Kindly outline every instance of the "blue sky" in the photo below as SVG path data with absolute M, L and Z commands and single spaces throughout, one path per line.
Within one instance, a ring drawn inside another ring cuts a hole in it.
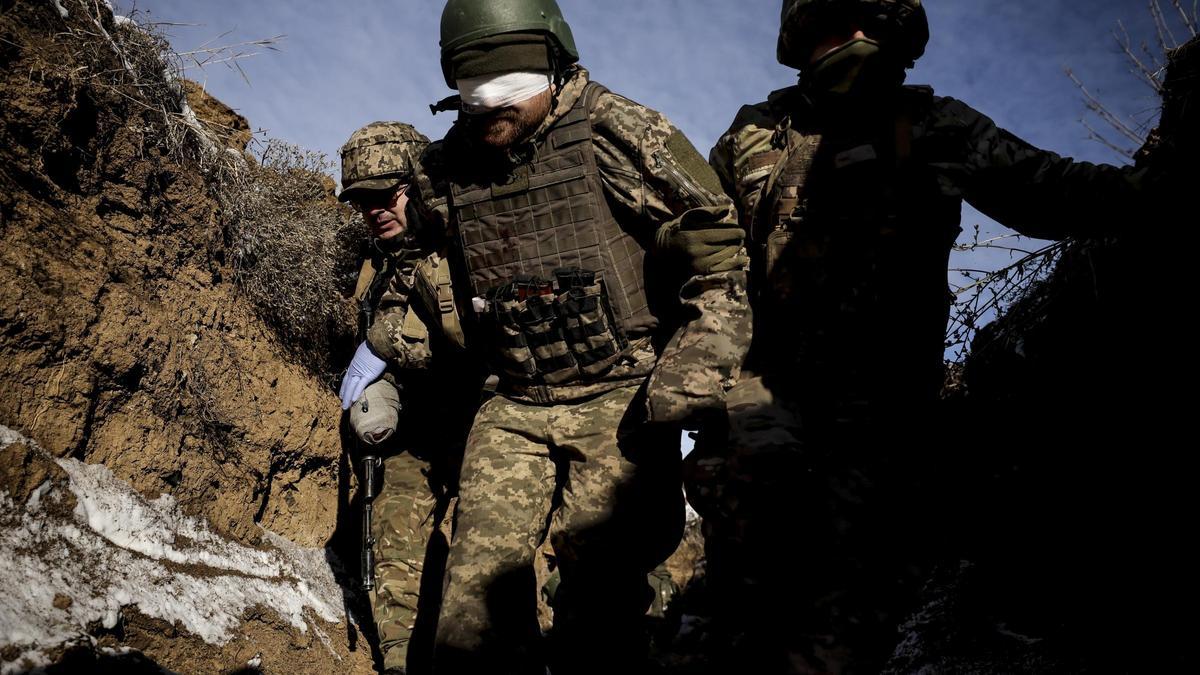
M 452 114 L 430 115 L 427 105 L 451 93 L 442 79 L 438 58 L 440 0 L 350 0 L 335 3 L 312 0 L 142 0 L 136 4 L 139 19 L 197 25 L 166 27 L 177 51 L 185 52 L 209 41 L 221 45 L 285 34 L 278 50 L 238 61 L 249 79 L 220 64 L 186 73 L 269 135 L 336 157 L 337 149 L 353 130 L 374 119 L 408 120 L 432 138 L 440 137 L 452 122 Z M 1078 120 L 1086 113 L 1080 95 L 1062 71 L 1068 66 L 1118 113 L 1153 123 L 1158 103 L 1151 90 L 1132 76 L 1110 33 L 1122 20 L 1136 40 L 1153 40 L 1153 25 L 1144 0 L 929 0 L 932 41 L 908 82 L 932 85 L 938 93 L 962 99 L 1014 133 L 1040 147 L 1088 161 L 1121 162 L 1116 154 L 1092 140 Z M 761 100 L 772 90 L 794 83 L 794 72 L 774 62 L 780 0 L 559 0 L 579 46 L 582 63 L 607 87 L 665 113 L 705 154 L 742 104 Z M 1003 264 L 1006 256 L 991 251 L 954 264 L 988 269 Z M 979 222 L 986 237 L 1004 229 L 964 206 L 964 230 Z M 118 9 L 126 12 L 131 4 L 117 1 Z
M 426 106 L 448 94 L 438 66 L 438 27 L 442 3 L 437 0 L 350 0 L 335 3 L 312 0 L 262 0 L 253 3 L 231 0 L 140 0 L 135 8 L 155 21 L 197 24 L 167 27 L 177 51 L 187 51 L 213 39 L 219 45 L 284 34 L 279 50 L 239 61 L 250 81 L 220 64 L 188 74 L 273 136 L 333 155 L 353 129 L 375 119 L 399 119 L 411 122 L 431 137 L 439 137 L 452 122 L 449 114 L 431 117 Z M 908 81 L 933 85 L 938 93 L 963 99 L 1015 133 L 1040 146 L 1091 161 L 1114 159 L 1104 147 L 1085 141 L 1086 131 L 1076 122 L 1084 110 L 1078 95 L 1062 71 L 1068 65 L 1124 113 L 1152 110 L 1156 103 L 1148 90 L 1128 75 L 1110 33 L 1121 19 L 1135 36 L 1151 37 L 1151 21 L 1142 0 L 1005 0 L 932 0 L 927 3 L 932 33 L 930 47 Z M 774 62 L 774 49 L 780 2 L 776 0 L 717 1 L 713 0 L 559 0 L 578 40 L 583 62 L 608 87 L 665 113 L 704 151 L 712 145 L 742 103 L 761 100 L 769 91 L 793 83 L 794 73 Z

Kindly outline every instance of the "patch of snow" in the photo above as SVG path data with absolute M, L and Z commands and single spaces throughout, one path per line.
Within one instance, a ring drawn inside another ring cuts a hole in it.
M 52 485 L 50 481 L 45 481 L 37 488 L 31 494 L 26 504 L 26 510 L 30 512 L 34 512 L 40 509 L 41 500 L 50 489 Z
M 297 585 L 305 595 L 311 598 L 314 607 L 341 608 L 344 603 L 344 591 L 337 581 L 327 553 L 324 548 L 303 548 L 288 539 L 268 530 L 262 529 L 264 538 L 281 553 L 288 562 L 288 576 L 298 580 Z M 338 610 L 330 609 L 335 616 L 342 617 Z
M 312 627 L 315 633 L 332 656 L 333 656 L 337 662 L 342 660 L 333 648 L 329 637 L 318 625 L 314 624 Z
M 128 647 L 117 647 L 113 648 L 105 647 L 96 647 L 96 651 L 101 654 L 108 656 L 118 657 L 136 655 L 145 656 L 141 651 Z M 157 664 L 147 657 L 147 661 L 142 664 L 137 672 L 152 672 L 148 669 L 152 669 L 160 675 L 180 675 L 178 672 L 172 671 Z M 36 671 L 30 675 L 46 675 L 46 673 L 40 671 Z
M 128 647 L 117 647 L 113 648 L 105 647 L 101 647 L 97 650 L 103 654 L 111 656 L 123 656 L 135 653 L 137 651 Z
M 3 449 L 15 443 L 27 441 L 22 434 L 3 425 L 0 425 L 0 449 Z
M 258 577 L 273 578 L 283 575 L 282 560 L 273 552 L 261 551 L 229 542 L 208 529 L 206 523 L 183 514 L 172 496 L 164 494 L 152 502 L 144 499 L 102 465 L 88 465 L 73 459 L 59 459 L 57 463 L 71 476 L 70 489 L 78 501 L 74 514 L 94 531 L 117 547 L 155 558 L 182 564 L 199 564 L 219 570 L 235 572 Z
M 0 671 L 6 675 L 10 673 L 36 673 L 41 669 L 53 665 L 48 656 L 40 650 L 33 649 L 21 653 L 12 663 L 6 662 L 0 665 Z
M 213 645 L 225 644 L 236 635 L 244 609 L 257 605 L 270 608 L 302 633 L 313 627 L 324 643 L 328 641 L 313 619 L 340 623 L 341 589 L 337 586 L 323 549 L 306 549 L 266 531 L 265 538 L 275 549 L 262 551 L 228 541 L 211 531 L 205 521 L 185 515 L 169 494 L 148 501 L 101 465 L 88 465 L 72 459 L 60 459 L 55 461 L 66 471 L 77 506 L 71 516 L 55 516 L 40 507 L 63 496 L 62 491 L 39 487 L 24 509 L 18 509 L 9 495 L 0 495 L 0 582 L 9 592 L 0 595 L 0 646 L 14 645 L 29 651 L 16 661 L 0 663 L 0 674 L 21 672 L 42 662 L 28 656 L 56 646 L 89 642 L 86 626 L 97 621 L 110 628 L 118 624 L 122 607 L 136 606 L 142 613 L 179 626 Z M 36 449 L 37 445 L 0 424 L 0 448 L 21 441 Z M 54 605 L 56 596 L 68 596 L 72 601 L 62 610 Z
M 115 25 L 130 25 L 136 27 L 138 23 L 129 17 L 117 14 L 116 9 L 110 0 L 103 0 L 104 4 L 113 16 Z

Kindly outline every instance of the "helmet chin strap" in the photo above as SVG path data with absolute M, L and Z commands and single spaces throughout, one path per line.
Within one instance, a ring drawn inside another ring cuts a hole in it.
M 565 75 L 566 69 L 561 62 L 559 51 L 556 45 L 548 34 L 545 38 L 551 73 L 551 94 L 550 109 L 552 112 L 557 109 L 559 92 L 566 80 Z

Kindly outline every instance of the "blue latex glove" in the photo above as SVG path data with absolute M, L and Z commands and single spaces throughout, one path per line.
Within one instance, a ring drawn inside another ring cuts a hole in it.
M 342 403 L 342 409 L 347 410 L 355 401 L 359 399 L 366 388 L 383 374 L 386 368 L 386 362 L 375 355 L 369 346 L 368 342 L 364 341 L 359 346 L 343 378 L 339 393 Z

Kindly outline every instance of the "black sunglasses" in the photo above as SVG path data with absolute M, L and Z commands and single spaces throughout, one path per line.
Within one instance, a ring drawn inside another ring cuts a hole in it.
M 397 200 L 408 188 L 408 184 L 403 183 L 392 189 L 374 190 L 362 190 L 348 201 L 353 207 L 361 211 L 382 207 L 392 206 Z

